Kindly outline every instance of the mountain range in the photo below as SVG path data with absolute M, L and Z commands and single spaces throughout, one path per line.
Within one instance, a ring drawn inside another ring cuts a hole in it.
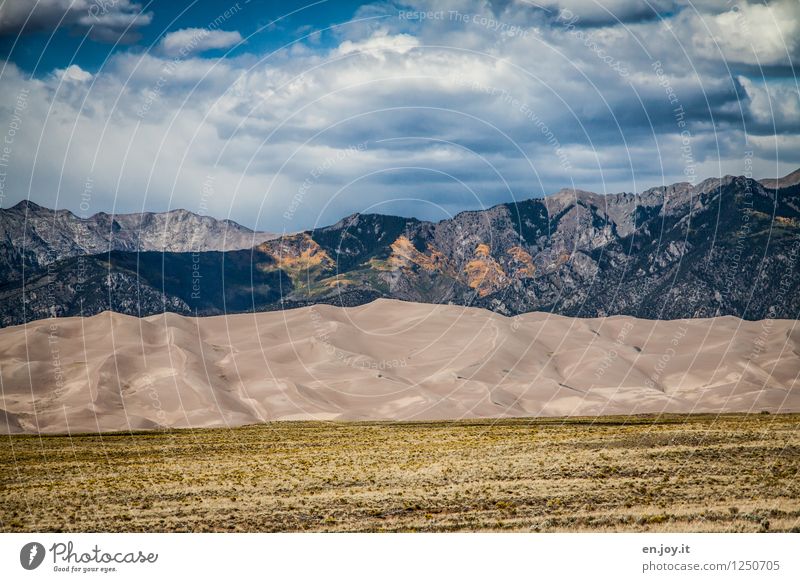
M 733 315 L 744 319 L 797 318 L 800 308 L 800 170 L 780 180 L 762 181 L 732 176 L 652 188 L 639 193 L 599 194 L 569 188 L 547 197 L 502 204 L 485 210 L 464 212 L 436 223 L 395 216 L 355 213 L 330 226 L 278 237 L 252 231 L 238 224 L 180 210 L 162 214 L 116 215 L 99 214 L 82 221 L 67 211 L 52 211 L 27 202 L 0 212 L 0 231 L 3 235 L 0 295 L 0 324 L 7 326 L 52 316 L 92 315 L 108 310 L 139 316 L 170 312 L 201 315 L 263 311 L 325 303 L 346 306 L 360 305 L 380 297 L 419 302 L 479 306 L 504 315 L 541 311 L 581 317 L 628 315 L 655 320 Z

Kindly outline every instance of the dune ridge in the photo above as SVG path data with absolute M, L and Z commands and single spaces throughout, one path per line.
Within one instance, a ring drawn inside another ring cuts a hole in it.
M 196 318 L 168 313 L 141 319 L 109 312 L 91 317 L 50 319 L 0 330 L 1 433 L 50 433 L 140 430 L 167 427 L 225 427 L 275 420 L 436 420 L 465 418 L 628 414 L 671 412 L 799 412 L 800 329 L 790 320 L 744 321 L 734 317 L 665 321 L 643 320 L 625 316 L 585 319 L 535 313 L 509 318 L 482 309 L 381 300 L 354 308 L 319 305 L 289 311 Z

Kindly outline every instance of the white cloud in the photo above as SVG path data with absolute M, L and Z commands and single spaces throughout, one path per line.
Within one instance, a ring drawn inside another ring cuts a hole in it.
M 239 31 L 230 31 L 214 30 L 203 28 L 185 28 L 168 33 L 164 36 L 159 44 L 159 49 L 161 53 L 171 57 L 184 57 L 215 49 L 224 49 L 232 47 L 243 41 Z
M 800 96 L 795 85 L 757 84 L 743 76 L 739 76 L 738 80 L 742 85 L 749 99 L 748 108 L 750 113 L 755 121 L 763 126 L 769 127 L 774 124 L 779 132 L 791 129 L 797 131 L 800 127 Z
M 399 54 L 405 54 L 409 51 L 419 46 L 419 42 L 416 37 L 406 34 L 401 34 L 391 35 L 384 29 L 380 29 L 366 39 L 361 41 L 355 41 L 346 40 L 339 45 L 335 52 L 339 56 L 357 52 L 378 58 L 384 58 L 384 53 L 389 52 Z
M 82 69 L 77 65 L 73 64 L 65 69 L 57 69 L 54 71 L 54 75 L 66 82 L 76 82 L 80 83 L 89 81 L 93 78 L 92 74 Z
M 778 65 L 787 65 L 800 56 L 800 2 L 796 0 L 777 0 L 768 4 L 735 4 L 736 9 L 700 17 L 689 11 L 684 12 L 676 29 L 696 56 L 716 60 L 723 58 L 727 61 L 759 66 Z

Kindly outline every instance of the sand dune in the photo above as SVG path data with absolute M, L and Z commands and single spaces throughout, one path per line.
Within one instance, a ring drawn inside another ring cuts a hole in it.
M 322 305 L 289 311 L 202 318 L 166 314 L 142 319 L 109 313 L 87 318 L 52 319 L 0 330 L 0 378 L 2 385 L 0 432 L 74 432 L 189 427 L 232 426 L 278 419 L 379 419 L 406 420 L 673 412 L 800 411 L 800 330 L 794 321 L 776 320 L 749 322 L 730 317 L 683 321 L 652 321 L 623 317 L 576 319 L 539 313 L 507 318 L 479 309 L 380 300 L 367 305 L 346 309 Z

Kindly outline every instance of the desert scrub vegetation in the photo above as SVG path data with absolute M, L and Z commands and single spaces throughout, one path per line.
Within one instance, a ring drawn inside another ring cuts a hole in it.
M 800 415 L 751 415 L 684 415 L 589 418 L 485 420 L 450 422 L 380 423 L 280 422 L 238 428 L 91 435 L 3 437 L 0 447 L 0 530 L 5 531 L 266 531 L 706 531 L 721 532 L 800 531 Z

